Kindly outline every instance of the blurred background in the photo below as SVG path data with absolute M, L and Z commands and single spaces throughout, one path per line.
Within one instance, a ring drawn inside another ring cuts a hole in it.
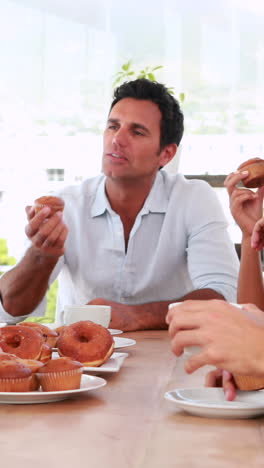
M 252 157 L 264 157 L 264 34 L 263 29 L 264 5 L 261 0 L 165 0 L 134 0 L 130 3 L 119 0 L 9 0 L 1 0 L 0 17 L 0 238 L 5 240 L 4 254 L 18 259 L 23 249 L 23 235 L 25 222 L 24 205 L 32 203 L 35 197 L 66 184 L 75 184 L 88 177 L 98 174 L 101 169 L 102 135 L 116 79 L 133 79 L 143 71 L 168 86 L 180 101 L 185 117 L 185 132 L 179 153 L 174 162 L 168 169 L 172 172 L 179 171 L 185 174 L 227 174 L 245 160 Z M 217 192 L 230 223 L 230 234 L 234 242 L 239 242 L 240 235 L 230 215 L 225 189 L 217 188 Z

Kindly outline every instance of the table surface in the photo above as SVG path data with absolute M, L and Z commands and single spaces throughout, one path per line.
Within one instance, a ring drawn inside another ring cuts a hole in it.
M 108 381 L 106 386 L 81 396 L 75 399 L 45 404 L 27 405 L 0 405 L 0 425 L 1 429 L 0 446 L 1 467 L 52 468 L 77 468 L 82 465 L 91 468 L 124 468 L 217 467 L 247 467 L 264 466 L 263 418 L 244 420 L 209 419 L 193 416 L 181 411 L 164 399 L 164 393 L 175 388 L 203 386 L 205 369 L 190 376 L 185 374 L 183 367 L 183 358 L 177 359 L 171 352 L 167 331 L 145 331 L 121 335 L 136 339 L 137 345 L 124 349 L 129 355 L 118 373 L 103 376 Z

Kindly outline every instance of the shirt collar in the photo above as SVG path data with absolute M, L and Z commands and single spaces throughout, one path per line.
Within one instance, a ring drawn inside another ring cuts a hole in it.
M 104 177 L 103 177 L 98 187 L 94 201 L 91 210 L 91 216 L 94 217 L 99 216 L 105 213 L 105 211 L 112 211 L 111 207 L 106 195 L 105 190 L 105 182 L 106 178 Z
M 167 209 L 168 203 L 168 196 L 166 192 L 166 188 L 164 175 L 162 171 L 158 171 L 157 175 L 154 182 L 150 192 L 147 198 L 141 211 L 142 215 L 146 214 L 150 212 L 159 213 L 165 213 Z
M 167 207 L 168 203 L 168 197 L 166 193 L 165 184 L 165 180 L 163 174 L 159 171 L 156 177 L 150 192 L 143 206 L 141 212 L 141 216 L 150 212 L 158 213 L 162 213 L 166 212 Z M 113 212 L 105 192 L 105 182 L 107 178 L 103 177 L 98 187 L 94 202 L 92 208 L 91 213 L 92 217 L 100 216 L 105 213 L 105 211 Z

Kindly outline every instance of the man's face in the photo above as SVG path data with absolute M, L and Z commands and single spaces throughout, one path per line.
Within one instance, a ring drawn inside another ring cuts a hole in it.
M 160 152 L 160 132 L 161 112 L 156 104 L 147 100 L 139 100 L 132 98 L 124 98 L 115 104 L 110 113 L 104 135 L 103 171 L 106 176 L 113 178 L 120 178 L 127 179 L 147 177 L 155 175 L 159 168 L 168 162 L 165 149 Z

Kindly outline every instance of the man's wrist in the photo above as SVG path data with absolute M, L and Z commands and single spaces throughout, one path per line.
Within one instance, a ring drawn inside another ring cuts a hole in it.
M 31 261 L 33 261 L 34 265 L 39 266 L 39 265 L 46 266 L 54 266 L 57 262 L 58 261 L 60 256 L 56 255 L 48 255 L 43 253 L 38 249 L 33 246 L 32 245 L 28 251 L 27 250 L 26 257 Z

